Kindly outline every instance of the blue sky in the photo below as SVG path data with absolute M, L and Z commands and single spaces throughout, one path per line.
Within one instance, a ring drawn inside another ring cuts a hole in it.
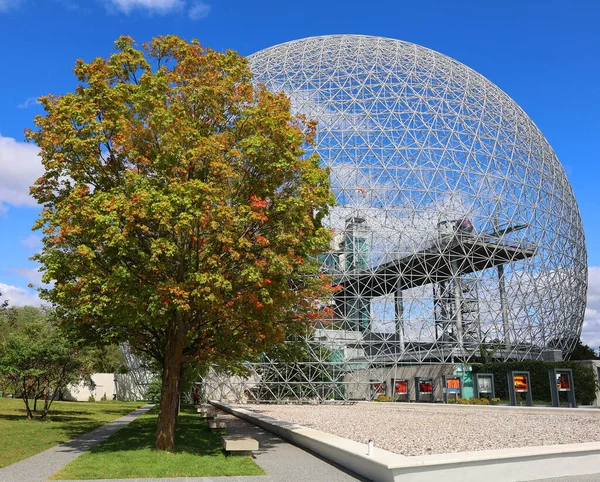
M 40 172 L 35 147 L 23 143 L 23 129 L 32 126 L 32 119 L 40 110 L 34 99 L 42 94 L 67 92 L 74 88 L 75 80 L 71 70 L 77 58 L 89 59 L 110 54 L 115 38 L 123 34 L 131 35 L 140 43 L 160 34 L 176 34 L 188 39 L 197 38 L 203 44 L 219 50 L 229 48 L 247 54 L 286 41 L 309 36 L 336 33 L 356 33 L 385 36 L 417 43 L 455 58 L 484 75 L 512 97 L 538 125 L 553 147 L 564 166 L 578 200 L 586 234 L 590 269 L 590 286 L 583 339 L 594 346 L 600 345 L 600 235 L 598 183 L 600 179 L 600 3 L 594 0 L 504 0 L 500 2 L 451 0 L 392 1 L 314 0 L 290 1 L 214 0 L 0 0 L 0 43 L 3 47 L 0 72 L 0 288 L 14 304 L 36 302 L 35 294 L 26 284 L 40 280 L 35 265 L 27 259 L 40 247 L 30 228 L 38 210 L 27 194 L 27 187 Z

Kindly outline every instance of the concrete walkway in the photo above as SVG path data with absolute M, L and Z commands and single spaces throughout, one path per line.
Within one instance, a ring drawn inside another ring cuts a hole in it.
M 108 423 L 82 436 L 0 469 L 0 482 L 40 482 L 45 481 L 64 466 L 95 445 L 118 431 L 149 410 L 155 405 L 149 404 L 125 416 Z
M 201 477 L 191 477 L 144 479 L 102 479 L 106 482 L 157 482 L 344 482 L 359 481 L 368 482 L 368 480 L 330 463 L 309 452 L 288 443 L 276 436 L 244 421 L 230 415 L 219 414 L 230 419 L 227 433 L 249 436 L 259 441 L 259 451 L 254 454 L 255 462 L 268 474 L 264 476 Z M 4 481 L 0 473 L 0 481 Z
M 214 477 L 190 477 L 151 479 L 108 479 L 112 482 L 309 482 L 332 482 L 369 481 L 325 461 L 317 456 L 286 442 L 272 434 L 246 422 L 229 415 L 222 415 L 230 418 L 228 433 L 251 436 L 259 441 L 260 449 L 255 455 L 255 461 L 268 474 L 264 476 Z M 40 453 L 4 468 L 0 469 L 0 482 L 40 482 L 45 481 L 60 469 L 96 444 L 113 434 L 150 409 L 154 405 L 147 405 L 131 413 L 78 438 Z
M 537 479 L 529 482 L 600 482 L 600 473 L 593 473 L 593 474 L 574 476 L 561 477 L 541 479 Z

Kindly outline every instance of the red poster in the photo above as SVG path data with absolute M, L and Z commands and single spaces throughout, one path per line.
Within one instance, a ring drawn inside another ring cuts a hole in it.
M 406 381 L 395 381 L 395 393 L 398 394 L 404 394 L 408 393 L 408 382 Z
M 379 394 L 385 394 L 385 384 L 383 383 L 374 383 L 373 385 L 373 389 L 374 393 Z
M 432 384 L 429 382 L 420 382 L 419 385 L 419 389 L 420 393 L 431 393 L 433 390 Z

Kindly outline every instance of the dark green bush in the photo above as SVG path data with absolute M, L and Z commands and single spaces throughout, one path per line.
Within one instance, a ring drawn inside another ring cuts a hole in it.
M 152 402 L 159 403 L 161 394 L 162 380 L 159 376 L 149 382 L 144 398 L 147 400 Z
M 573 373 L 577 404 L 586 405 L 593 403 L 596 397 L 596 386 L 594 370 L 591 366 L 571 361 L 558 362 L 536 361 L 524 361 L 520 362 L 493 362 L 481 364 L 473 364 L 473 373 L 493 373 L 496 397 L 506 400 L 509 398 L 507 373 L 513 371 L 529 371 L 533 400 L 551 402 L 550 384 L 548 371 L 553 368 L 564 368 L 571 369 Z

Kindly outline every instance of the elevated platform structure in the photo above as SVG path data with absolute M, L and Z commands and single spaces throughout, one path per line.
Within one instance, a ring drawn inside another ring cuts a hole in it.
M 464 275 L 528 258 L 536 254 L 536 245 L 524 242 L 512 244 L 487 235 L 464 233 L 457 233 L 440 237 L 428 248 L 392 261 L 380 265 L 371 270 L 367 269 L 356 272 L 328 272 L 334 276 L 333 284 L 343 286 L 337 297 L 345 297 L 355 295 L 365 298 L 373 298 L 433 283 L 441 283 Z

